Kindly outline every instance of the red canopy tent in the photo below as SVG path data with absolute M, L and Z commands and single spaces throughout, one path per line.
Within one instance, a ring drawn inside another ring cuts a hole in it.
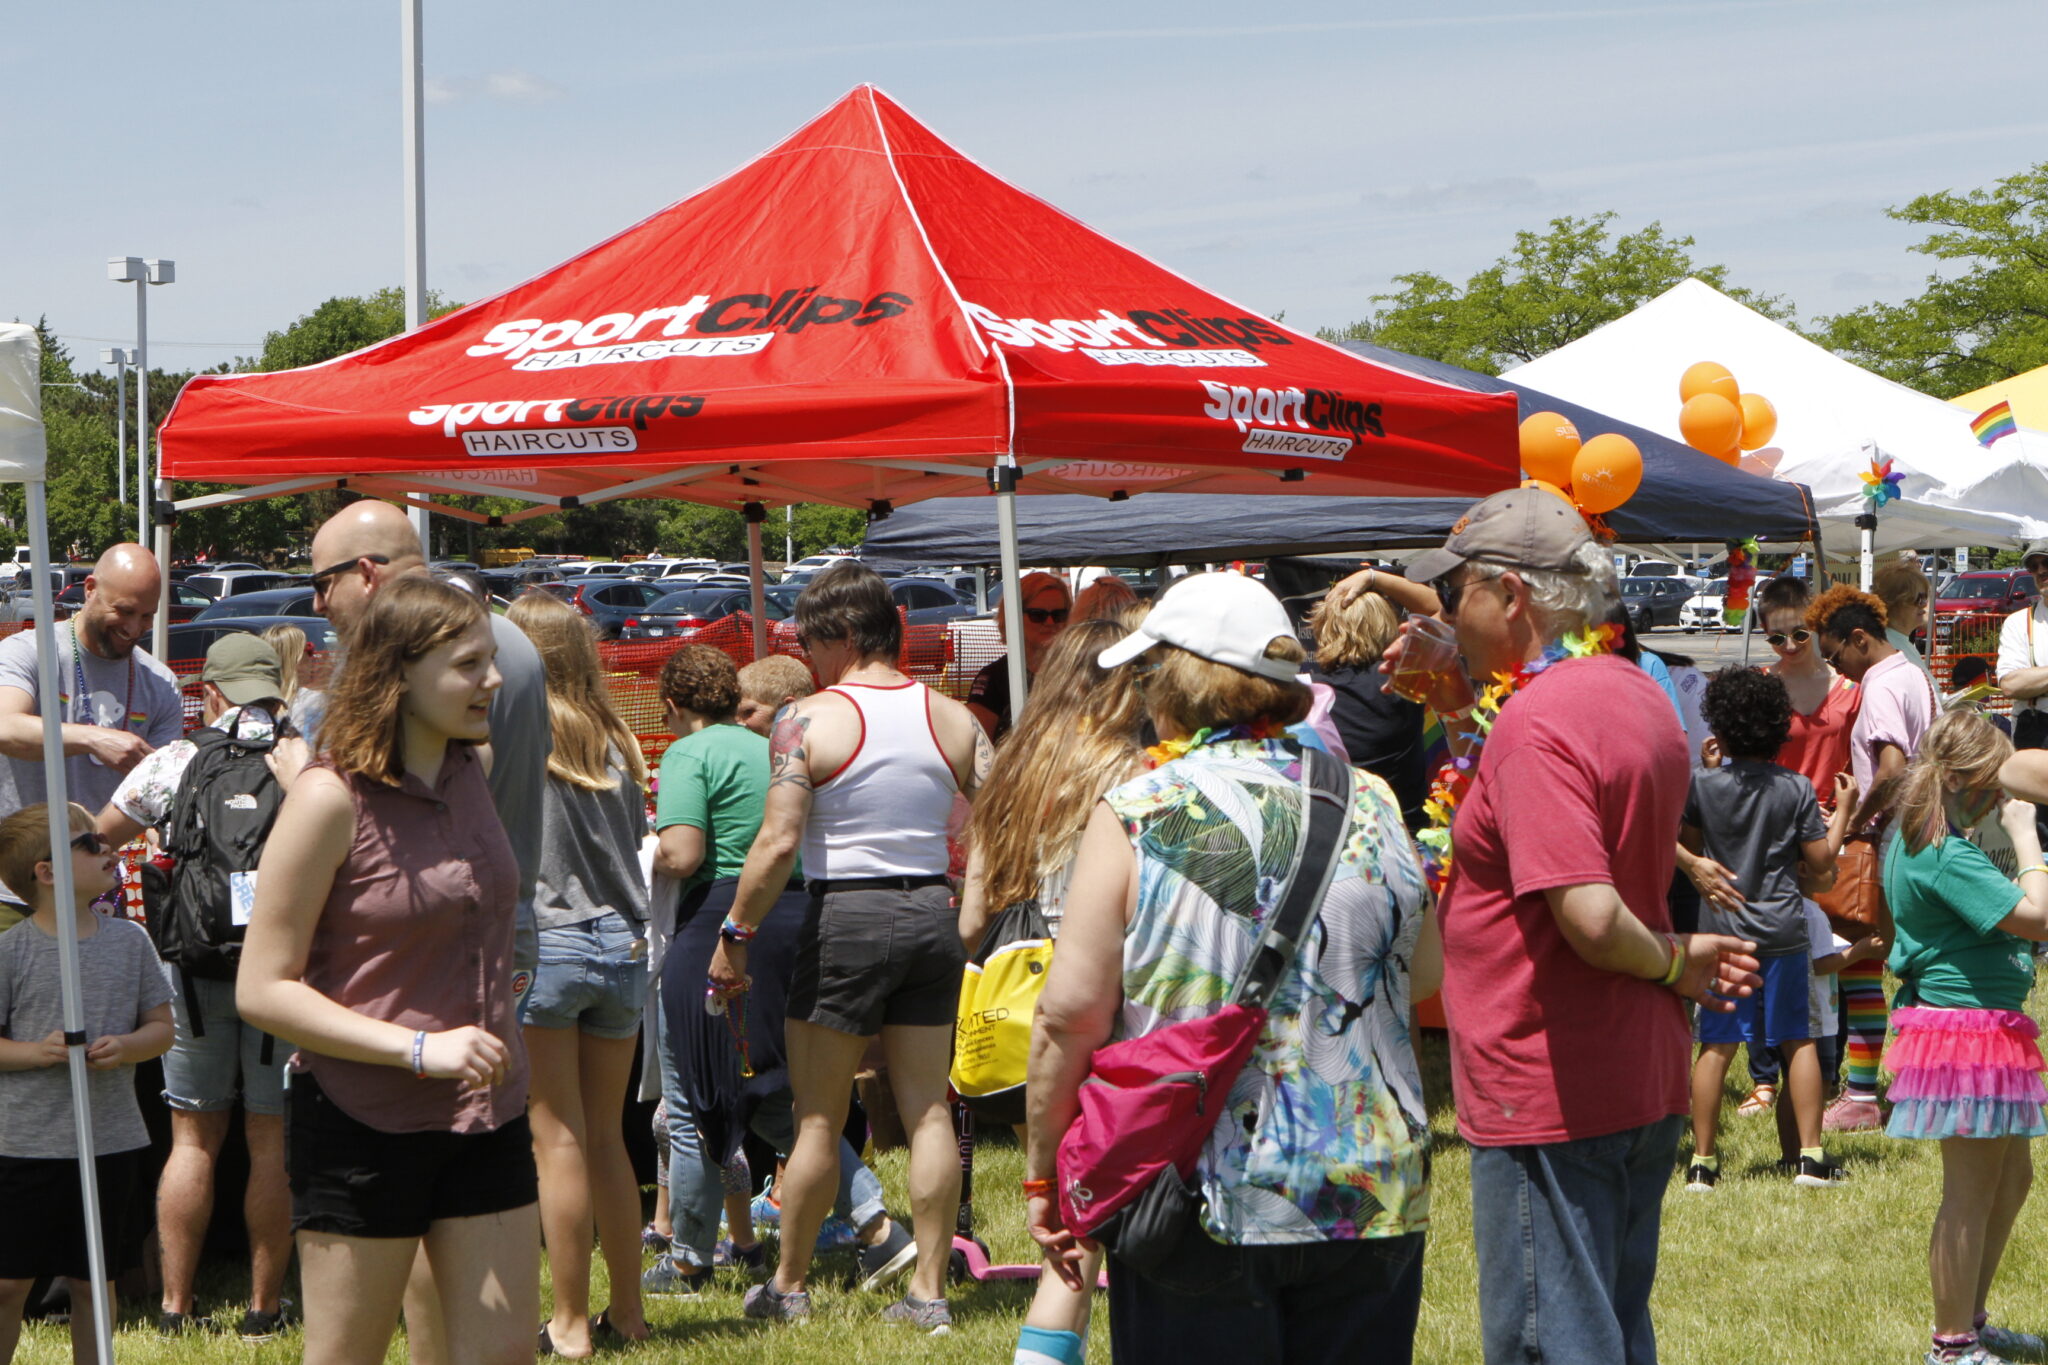
M 184 508 L 342 486 L 478 520 L 435 499 L 450 494 L 505 494 L 534 504 L 505 522 L 627 495 L 730 504 L 816 501 L 871 508 L 976 489 L 1003 466 L 999 489 L 1110 495 L 1161 490 L 1484 496 L 1518 477 L 1514 397 L 1474 393 L 1373 364 L 1211 294 L 1001 180 L 945 144 L 881 92 L 864 85 L 737 172 L 534 279 L 365 350 L 296 371 L 194 377 L 161 429 L 161 477 L 244 486 L 175 504 Z

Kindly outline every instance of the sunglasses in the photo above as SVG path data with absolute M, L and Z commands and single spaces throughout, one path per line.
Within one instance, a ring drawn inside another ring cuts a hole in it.
M 1849 646 L 1848 642 L 1844 642 L 1831 652 L 1821 649 L 1822 659 L 1828 666 L 1833 667 L 1837 666 L 1837 661 Z
M 100 856 L 110 851 L 111 844 L 105 837 L 96 831 L 88 831 L 77 835 L 71 839 L 70 846 L 73 850 Z
M 1437 579 L 1433 585 L 1441 604 L 1441 615 L 1447 619 L 1455 616 L 1462 596 L 1467 589 L 1484 583 L 1495 582 L 1499 580 L 1482 577 L 1469 577 L 1455 584 L 1447 578 Z
M 1765 637 L 1767 644 L 1774 648 L 1781 649 L 1791 646 L 1804 646 L 1812 637 L 1812 632 L 1806 628 L 1797 628 L 1788 634 L 1776 632 L 1769 633 Z
M 1069 620 L 1070 609 L 1066 608 L 1051 609 L 1028 607 L 1024 609 L 1025 616 L 1033 623 L 1042 625 L 1047 623 L 1064 624 Z
M 348 561 L 313 572 L 307 579 L 308 584 L 316 594 L 325 594 L 334 579 L 362 570 L 364 564 L 389 565 L 389 557 L 378 554 L 357 556 Z

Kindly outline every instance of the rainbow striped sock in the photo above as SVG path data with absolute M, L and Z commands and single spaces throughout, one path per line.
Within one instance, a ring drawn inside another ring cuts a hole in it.
M 1883 987 L 1883 963 L 1868 960 L 1847 967 L 1840 973 L 1841 1003 L 1847 1025 L 1847 1044 L 1843 1067 L 1844 1090 L 1852 1100 L 1871 1102 L 1876 1101 L 1879 1069 L 1889 1018 L 1889 1010 Z

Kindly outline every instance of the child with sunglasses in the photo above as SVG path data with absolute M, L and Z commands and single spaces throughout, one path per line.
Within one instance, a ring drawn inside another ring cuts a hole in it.
M 169 982 L 146 931 L 135 923 L 94 913 L 91 902 L 117 883 L 117 860 L 83 806 L 69 806 L 73 905 L 55 903 L 48 806 L 36 803 L 0 821 L 0 881 L 33 908 L 29 919 L 0 935 L 0 1365 L 12 1359 L 30 1289 L 41 1275 L 69 1279 L 74 1359 L 94 1356 L 90 1258 L 79 1174 L 58 959 L 59 915 L 74 915 L 87 1047 L 93 1150 L 99 1190 L 99 1222 L 109 1281 L 136 1261 L 120 1240 L 149 1140 L 135 1093 L 135 1066 L 165 1053 L 174 1041 Z

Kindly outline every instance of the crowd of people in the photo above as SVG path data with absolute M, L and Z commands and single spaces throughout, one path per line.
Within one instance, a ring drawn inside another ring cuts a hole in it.
M 37 1280 L 91 1293 L 55 952 L 60 916 L 78 927 L 105 1271 L 131 1266 L 144 1167 L 133 1068 L 161 1055 L 173 1142 L 154 1193 L 165 1335 L 201 1330 L 193 1289 L 232 1111 L 244 1115 L 249 1340 L 287 1330 L 286 1269 L 296 1252 L 308 1359 L 380 1362 L 402 1318 L 414 1362 L 572 1357 L 651 1336 L 645 1296 L 699 1293 L 726 1266 L 751 1274 L 743 1316 L 783 1324 L 811 1317 L 814 1252 L 836 1224 L 889 1325 L 941 1334 L 964 1177 L 951 1074 L 964 971 L 1016 922 L 1053 943 L 1019 1070 L 1026 1220 L 1045 1262 L 1015 1347 L 1023 1365 L 1080 1365 L 1099 1283 L 1116 1360 L 1202 1358 L 1224 1340 L 1262 1360 L 1411 1359 L 1430 1218 L 1431 1140 L 1411 1006 L 1441 992 L 1458 1129 L 1468 1146 L 1484 1359 L 1651 1363 L 1658 1357 L 1650 1306 L 1666 1191 L 1714 1195 L 1727 1072 L 1747 1053 L 1746 1113 L 1774 1111 L 1786 1183 L 1858 1198 L 1827 1134 L 1869 1130 L 1940 1143 L 1944 1183 L 1929 1258 L 1935 1365 L 2041 1358 L 2048 1344 L 1989 1317 L 1999 1261 L 2031 1183 L 2030 1139 L 2047 1133 L 2030 945 L 2048 940 L 2048 877 L 2035 803 L 2048 797 L 2048 666 L 2035 657 L 2041 607 L 2014 613 L 1989 680 L 2017 702 L 2013 735 L 1940 687 L 1912 641 L 1929 601 L 1917 563 L 1886 562 L 1871 593 L 1777 577 L 1755 602 L 1773 664 L 1718 672 L 1642 647 L 1618 607 L 1611 555 L 1560 499 L 1517 489 L 1473 506 L 1440 549 L 1335 583 L 1299 629 L 1277 597 L 1242 574 L 1190 574 L 1145 604 L 1117 579 L 1023 578 L 1024 704 L 998 659 L 957 702 L 901 671 L 902 620 L 881 578 L 854 562 L 818 575 L 794 606 L 801 661 L 679 646 L 658 676 L 671 741 L 654 773 L 611 700 L 585 619 L 542 593 L 496 615 L 471 584 L 433 574 L 402 511 L 370 500 L 344 507 L 314 538 L 312 587 L 343 648 L 325 689 L 298 686 L 303 634 L 230 635 L 207 652 L 201 728 L 186 737 L 177 679 L 145 651 L 159 569 L 139 545 L 108 550 L 57 647 L 75 904 L 57 905 L 32 636 L 0 643 L 0 1217 L 38 1236 L 0 1235 L 0 1363 L 11 1357 Z M 1108 1219 L 1091 1210 L 1124 1160 L 1089 1096 L 1147 1087 L 1194 1096 L 1193 1166 L 1147 1172 Z M 909 1147 L 903 1219 L 846 1134 L 857 1071 L 879 1062 Z M 1229 1018 L 1250 1018 L 1246 1046 L 1221 1070 L 1141 1075 L 1135 1064 Z M 647 1230 L 624 1127 L 639 1055 L 638 1097 L 657 1101 L 661 1198 Z M 117 846 L 147 838 L 148 929 L 97 908 L 117 887 Z M 1424 620 L 1457 640 L 1418 701 L 1387 685 Z M 755 1229 L 758 1194 L 780 1227 L 772 1268 Z M 73 1309 L 73 1349 L 89 1358 L 93 1315 Z M 2023 558 L 2048 583 L 2048 542 Z M 1432 717 L 1449 759 L 1430 772 Z

